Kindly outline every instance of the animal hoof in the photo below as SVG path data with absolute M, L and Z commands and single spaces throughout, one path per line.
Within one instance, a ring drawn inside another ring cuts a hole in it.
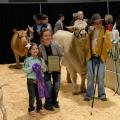
M 16 69 L 22 69 L 22 64 L 18 64 L 20 65 L 16 65 L 15 68 Z
M 79 95 L 80 93 L 81 92 L 78 92 L 74 93 L 71 94 L 75 95 Z
M 23 67 L 20 67 L 16 66 L 15 69 L 21 69 Z
M 86 93 L 86 90 L 81 90 L 80 93 Z
M 86 89 L 82 90 L 81 89 L 80 93 L 86 93 Z
M 71 81 L 69 80 L 67 80 L 67 83 L 71 83 Z
M 22 65 L 21 64 L 19 65 L 9 65 L 9 68 L 14 69 L 22 69 Z
M 81 88 L 80 91 L 82 93 L 86 93 L 86 88 Z

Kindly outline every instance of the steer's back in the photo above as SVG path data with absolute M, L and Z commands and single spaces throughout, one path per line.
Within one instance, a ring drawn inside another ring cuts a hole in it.
M 73 69 L 78 72 L 86 71 L 85 58 L 85 53 L 83 47 L 85 46 L 81 46 L 80 42 L 77 42 L 79 41 L 75 39 L 78 39 L 74 37 L 73 33 L 71 33 L 67 31 L 64 31 L 60 30 L 54 34 L 53 39 L 56 42 L 62 46 L 63 46 L 64 52 L 64 58 L 62 63 L 67 67 Z M 73 44 L 74 42 L 74 46 Z
M 64 52 L 68 52 L 72 43 L 73 33 L 67 32 L 69 31 L 58 30 L 53 36 L 53 41 L 57 43 L 63 47 L 64 48 Z

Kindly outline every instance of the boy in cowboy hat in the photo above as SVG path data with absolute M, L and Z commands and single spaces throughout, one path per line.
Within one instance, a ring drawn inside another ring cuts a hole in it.
M 94 77 L 96 77 L 95 74 L 95 67 L 97 66 L 98 71 L 97 74 L 97 78 L 96 78 L 98 86 L 98 98 L 102 100 L 103 101 L 107 101 L 104 86 L 104 81 L 105 67 L 105 63 L 107 58 L 107 54 L 110 49 L 112 49 L 112 44 L 110 39 L 110 35 L 108 29 L 106 32 L 102 24 L 102 20 L 100 14 L 96 13 L 95 15 L 94 13 L 91 19 L 93 24 L 93 29 L 89 33 L 89 38 L 86 44 L 87 58 L 88 75 L 87 86 L 87 92 L 84 100 L 87 101 L 91 100 L 94 96 L 95 89 L 94 86 Z

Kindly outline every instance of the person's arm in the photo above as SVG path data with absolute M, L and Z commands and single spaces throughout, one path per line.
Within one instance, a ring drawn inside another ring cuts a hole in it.
M 27 58 L 24 62 L 23 70 L 24 70 L 26 74 L 27 72 L 27 74 L 32 72 L 32 66 L 29 65 L 29 60 Z
M 54 32 L 58 32 L 56 31 L 61 30 L 63 29 L 60 22 L 57 22 L 55 25 Z

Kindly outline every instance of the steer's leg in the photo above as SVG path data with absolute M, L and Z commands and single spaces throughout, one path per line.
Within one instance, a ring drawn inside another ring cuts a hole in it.
M 78 89 L 77 80 L 77 73 L 75 72 L 72 74 L 71 75 L 72 80 L 71 78 L 72 86 L 72 93 L 73 95 L 77 95 L 81 93 L 80 92 Z
M 77 73 L 71 69 L 67 69 L 70 74 L 72 85 L 72 93 L 73 95 L 77 95 L 81 92 L 79 91 L 78 91 L 77 78 Z
M 19 59 L 19 56 L 18 55 L 14 53 L 15 54 L 16 64 L 16 69 L 20 69 L 21 67 Z
M 67 78 L 66 76 L 67 83 L 71 83 L 70 73 L 68 71 L 66 67 L 67 74 Z
M 80 77 L 81 75 L 81 80 L 80 91 L 81 93 L 85 93 L 86 92 L 86 88 L 85 84 L 86 74 L 81 74 Z
M 20 65 L 19 60 L 19 56 L 15 54 L 16 61 L 16 65 L 19 66 Z

